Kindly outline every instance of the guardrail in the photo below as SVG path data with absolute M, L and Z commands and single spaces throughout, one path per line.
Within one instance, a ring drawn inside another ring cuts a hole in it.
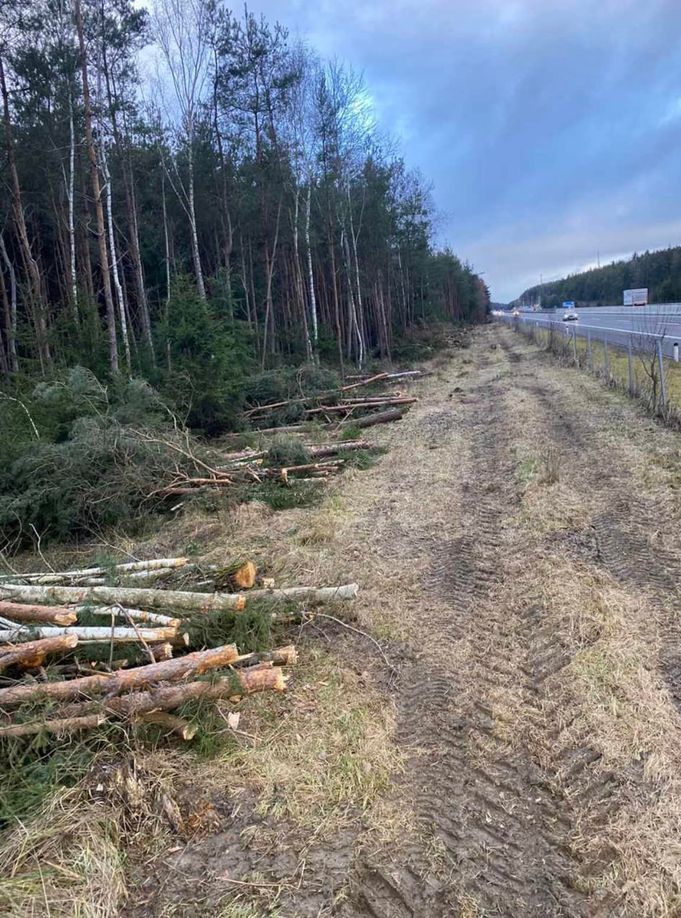
M 503 321 L 534 340 L 538 340 L 543 332 L 546 336 L 546 346 L 571 358 L 575 365 L 582 366 L 601 375 L 609 386 L 619 383 L 611 371 L 611 357 L 626 358 L 627 369 L 625 387 L 632 398 L 644 396 L 656 413 L 667 416 L 670 411 L 668 362 L 679 363 L 679 342 L 664 333 L 587 324 L 579 320 L 567 322 L 529 313 L 516 316 L 496 314 L 497 320 Z M 603 352 L 603 362 L 600 368 L 596 366 L 594 355 L 594 344 L 600 344 Z M 645 369 L 645 387 L 641 382 L 635 363 L 637 357 Z M 583 348 L 578 345 L 579 341 L 583 342 Z

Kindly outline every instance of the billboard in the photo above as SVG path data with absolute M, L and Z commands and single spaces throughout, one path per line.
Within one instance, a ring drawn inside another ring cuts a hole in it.
M 623 290 L 623 305 L 628 306 L 647 305 L 648 301 L 648 288 L 638 288 L 638 289 Z
M 562 305 L 564 309 L 569 309 L 571 310 L 575 308 L 575 301 L 563 301 Z

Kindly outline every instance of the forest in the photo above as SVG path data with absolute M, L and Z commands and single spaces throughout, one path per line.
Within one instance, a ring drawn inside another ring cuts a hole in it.
M 312 391 L 338 388 L 348 372 L 363 372 L 382 362 L 406 361 L 431 352 L 442 328 L 485 319 L 489 298 L 485 285 L 451 250 L 438 251 L 433 243 L 436 214 L 427 183 L 405 165 L 393 142 L 377 125 L 364 79 L 339 61 L 326 61 L 279 26 L 246 10 L 235 15 L 219 0 L 156 0 L 149 10 L 129 0 L 31 0 L 0 4 L 0 183 L 0 482 L 0 544 L 21 544 L 31 532 L 64 536 L 136 516 L 153 479 L 162 478 L 187 451 L 179 439 L 248 428 L 247 407 Z
M 557 308 L 566 300 L 573 300 L 580 306 L 595 306 L 622 305 L 622 290 L 636 288 L 649 288 L 649 302 L 656 303 L 681 302 L 681 247 L 671 247 L 662 250 L 633 255 L 631 259 L 614 262 L 608 265 L 571 275 L 565 278 L 529 288 L 515 301 L 522 305 L 530 305 L 541 301 L 544 308 Z
M 369 93 L 361 77 L 342 63 L 324 61 L 300 42 L 292 42 L 284 29 L 247 11 L 235 16 L 220 0 L 158 0 L 149 11 L 126 0 L 31 0 L 0 5 L 0 88 L 2 95 L 2 199 L 0 203 L 0 377 L 12 385 L 79 365 L 101 379 L 143 377 L 195 426 L 208 429 L 224 426 L 230 418 L 217 407 L 238 398 L 243 377 L 275 365 L 328 362 L 340 369 L 393 355 L 396 343 L 417 326 L 431 320 L 475 321 L 485 315 L 488 296 L 482 282 L 449 251 L 434 251 L 431 241 L 435 214 L 426 183 L 409 170 L 374 121 Z

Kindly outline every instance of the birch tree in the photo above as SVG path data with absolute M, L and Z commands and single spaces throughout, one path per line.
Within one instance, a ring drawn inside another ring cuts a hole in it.
M 161 94 L 165 101 L 166 115 L 175 128 L 178 142 L 183 143 L 187 158 L 187 178 L 183 178 L 175 158 L 173 173 L 168 176 L 186 212 L 190 227 L 192 255 L 198 291 L 201 298 L 207 299 L 197 226 L 195 192 L 195 144 L 201 114 L 210 86 L 210 6 L 208 0 L 156 0 L 154 8 L 154 33 L 161 53 L 163 66 L 160 73 Z

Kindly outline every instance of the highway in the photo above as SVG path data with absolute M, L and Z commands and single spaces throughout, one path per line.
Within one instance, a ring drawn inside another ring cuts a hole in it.
M 554 323 L 567 329 L 566 334 L 573 328 L 579 337 L 591 336 L 593 340 L 605 340 L 614 345 L 627 346 L 631 342 L 636 350 L 648 349 L 657 339 L 661 339 L 664 356 L 673 357 L 675 342 L 681 347 L 681 304 L 653 304 L 646 307 L 617 307 L 585 308 L 576 310 L 579 317 L 577 321 L 562 322 L 563 310 L 521 313 L 518 320 L 543 325 Z

